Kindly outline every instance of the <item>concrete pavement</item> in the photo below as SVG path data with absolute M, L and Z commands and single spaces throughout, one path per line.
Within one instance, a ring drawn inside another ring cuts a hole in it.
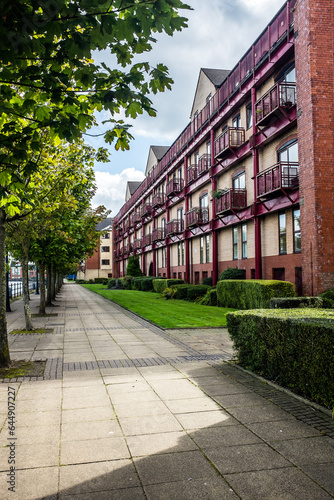
M 226 329 L 164 331 L 78 285 L 65 283 L 48 318 L 34 318 L 34 326 L 50 328 L 53 333 L 25 335 L 9 335 L 12 359 L 47 359 L 44 377 L 6 381 L 0 383 L 0 498 L 4 499 L 157 500 L 215 499 L 220 500 L 326 500 L 334 497 L 334 427 L 330 416 L 238 369 L 228 362 L 234 354 Z M 8 331 L 24 327 L 23 308 L 20 301 L 12 303 L 13 312 L 8 314 Z M 37 297 L 32 295 L 32 312 L 37 312 Z

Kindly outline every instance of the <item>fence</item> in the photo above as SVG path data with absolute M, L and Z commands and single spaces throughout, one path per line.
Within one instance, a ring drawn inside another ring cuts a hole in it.
M 11 299 L 22 296 L 23 294 L 23 283 L 21 282 L 12 282 L 14 283 L 9 282 L 8 284 L 9 292 L 9 298 Z M 29 291 L 35 290 L 35 282 L 29 282 Z

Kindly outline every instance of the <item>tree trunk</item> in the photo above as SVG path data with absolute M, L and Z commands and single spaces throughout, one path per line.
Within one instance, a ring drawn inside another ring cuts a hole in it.
M 6 308 L 6 251 L 5 246 L 6 226 L 5 228 L 6 220 L 6 215 L 4 210 L 0 208 L 0 367 L 4 367 L 9 366 L 10 362 L 10 358 L 7 333 Z
M 24 310 L 25 316 L 26 330 L 33 330 L 33 327 L 29 302 L 29 296 L 28 273 L 28 256 L 29 244 L 26 242 L 22 244 L 22 273 L 23 295 Z
M 47 291 L 46 306 L 50 306 L 50 308 L 53 304 L 52 303 L 52 297 L 51 292 L 52 288 L 51 283 L 52 279 L 51 278 L 52 273 L 51 272 L 51 265 L 49 262 L 47 265 Z
M 40 284 L 40 299 L 39 314 L 46 314 L 46 308 L 45 310 L 46 305 L 45 298 L 45 293 L 46 289 L 45 284 L 45 263 L 43 262 L 39 262 L 39 266 Z
M 55 265 L 52 265 L 51 272 L 51 299 L 54 300 L 56 295 L 56 288 L 55 290 L 56 282 L 56 274 Z

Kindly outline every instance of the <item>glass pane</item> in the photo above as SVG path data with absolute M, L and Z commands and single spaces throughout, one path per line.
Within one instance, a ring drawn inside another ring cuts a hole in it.
M 200 199 L 200 207 L 203 208 L 207 208 L 208 206 L 208 196 L 207 194 L 203 196 Z
M 286 238 L 286 234 L 281 234 L 280 237 L 280 249 L 279 247 L 280 254 L 286 253 L 287 249 Z
M 287 73 L 285 77 L 285 81 L 288 82 L 296 82 L 296 80 L 295 67 L 292 67 Z
M 300 231 L 300 210 L 295 210 L 293 214 L 294 220 L 294 230 L 295 232 Z
M 288 149 L 288 154 L 289 158 L 288 161 L 293 162 L 298 162 L 298 144 L 296 141 L 295 143 L 291 145 Z

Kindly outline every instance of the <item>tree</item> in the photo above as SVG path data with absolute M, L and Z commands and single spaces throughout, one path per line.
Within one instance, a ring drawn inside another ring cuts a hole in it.
M 141 272 L 139 261 L 139 257 L 137 256 L 130 256 L 127 268 L 126 273 L 127 276 L 138 277 L 143 275 L 142 270 Z
M 29 200 L 25 198 L 25 189 L 32 173 L 38 169 L 40 156 L 45 148 L 45 138 L 57 145 L 64 139 L 71 141 L 80 137 L 95 123 L 94 111 L 107 110 L 110 114 L 111 129 L 104 134 L 106 142 L 115 144 L 116 149 L 128 149 L 131 136 L 128 125 L 114 117 L 123 109 L 126 117 L 134 118 L 145 110 L 152 117 L 156 114 L 148 95 L 170 88 L 172 81 L 169 77 L 167 68 L 162 64 L 152 68 L 147 62 L 133 63 L 134 57 L 150 50 L 154 41 L 153 35 L 157 32 L 164 32 L 170 35 L 186 26 L 186 19 L 179 15 L 179 10 L 190 8 L 179 0 L 40 0 L 12 0 L 11 2 L 0 0 L 1 15 L 0 24 L 0 260 L 0 366 L 8 365 L 9 359 L 5 310 L 5 249 L 6 223 L 24 217 L 30 210 Z M 95 64 L 93 60 L 94 51 L 106 50 L 114 56 L 114 67 L 108 67 L 105 63 Z

